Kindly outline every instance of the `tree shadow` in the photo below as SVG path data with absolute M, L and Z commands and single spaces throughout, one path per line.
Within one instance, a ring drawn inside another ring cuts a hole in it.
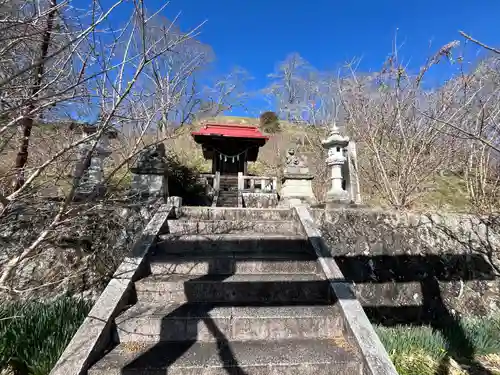
M 327 279 L 315 281 L 287 281 L 291 286 L 283 290 L 283 284 L 270 280 L 225 282 L 237 273 L 236 265 L 240 261 L 233 258 L 213 257 L 206 253 L 193 251 L 189 254 L 191 258 L 199 253 L 199 262 L 207 262 L 208 270 L 205 275 L 195 276 L 182 284 L 185 302 L 161 318 L 160 341 L 122 368 L 121 374 L 135 374 L 140 368 L 169 368 L 182 358 L 196 369 L 208 365 L 222 365 L 225 372 L 229 375 L 246 375 L 230 345 L 231 338 L 227 337 L 216 316 L 210 313 L 217 307 L 250 307 L 308 305 L 333 305 L 336 301 L 332 298 Z M 254 245 L 248 243 L 225 241 L 221 238 L 220 242 L 228 242 L 222 246 L 235 248 Z M 269 254 L 259 253 L 251 259 L 274 260 Z M 273 247 L 279 246 L 290 247 L 293 239 L 269 245 Z M 214 357 L 209 345 L 216 348 L 217 355 Z M 183 256 L 178 255 L 179 263 L 183 264 Z M 172 241 L 173 246 L 183 240 Z M 312 250 L 309 259 L 315 259 Z M 196 343 L 196 353 L 191 350 Z M 208 281 L 211 286 L 201 285 Z M 171 274 L 177 271 L 173 268 Z M 243 295 L 249 297 L 246 301 Z M 177 341 L 180 336 L 183 340 Z M 301 242 L 307 243 L 307 239 Z M 141 298 L 137 301 L 141 304 Z
M 405 306 L 383 306 L 384 301 L 391 299 L 391 295 L 370 295 L 364 305 L 364 309 L 372 323 L 386 326 L 403 325 L 427 325 L 440 332 L 447 342 L 447 356 L 443 358 L 436 375 L 447 373 L 449 359 L 449 355 L 471 374 L 494 375 L 491 371 L 482 366 L 475 358 L 475 348 L 460 322 L 460 318 L 450 312 L 442 298 L 439 282 L 478 280 L 495 280 L 495 274 L 490 264 L 482 256 L 475 254 L 461 255 L 446 254 L 442 255 L 356 256 L 340 256 L 334 257 L 342 272 L 347 279 L 359 284 L 403 283 L 416 282 L 420 284 L 422 296 L 422 304 Z
M 215 241 L 202 252 L 191 243 L 182 245 L 176 253 L 179 263 L 186 262 L 184 256 L 199 257 L 199 262 L 208 262 L 208 271 L 204 275 L 192 278 L 182 284 L 186 301 L 162 318 L 160 337 L 164 338 L 122 369 L 122 374 L 135 373 L 138 368 L 158 367 L 169 368 L 181 357 L 197 364 L 213 363 L 212 352 L 202 350 L 195 359 L 190 349 L 197 343 L 203 326 L 216 344 L 218 363 L 222 363 L 228 375 L 246 375 L 229 344 L 231 339 L 226 336 L 211 312 L 215 307 L 258 306 L 279 306 L 335 304 L 335 296 L 330 295 L 327 301 L 314 297 L 315 282 L 294 281 L 295 286 L 292 293 L 281 292 L 279 283 L 267 281 L 224 282 L 237 273 L 235 259 L 216 258 L 210 249 L 233 248 L 247 254 L 241 247 L 256 245 L 248 238 L 245 243 L 226 241 L 221 237 L 220 241 Z M 446 374 L 451 357 L 471 374 L 494 375 L 475 359 L 475 349 L 457 317 L 449 311 L 442 298 L 439 283 L 444 281 L 491 280 L 495 278 L 490 264 L 480 255 L 467 255 L 445 254 L 441 255 L 359 256 L 341 256 L 333 257 L 348 282 L 378 284 L 401 284 L 415 282 L 421 286 L 423 301 L 421 305 L 387 306 L 384 302 L 389 296 L 374 295 L 369 304 L 364 303 L 364 309 L 372 323 L 388 326 L 399 325 L 428 325 L 441 333 L 447 342 L 448 355 L 443 358 L 436 375 Z M 251 302 L 244 302 L 240 297 L 242 293 L 248 294 L 249 287 L 255 290 Z M 286 240 L 269 246 L 287 249 L 291 247 L 293 240 Z M 271 260 L 270 254 L 259 252 L 260 260 Z M 213 285 L 208 289 L 199 285 L 205 281 L 210 281 Z M 179 331 L 184 340 L 178 341 L 171 340 Z M 354 296 L 339 296 L 339 298 L 354 298 Z M 331 257 L 331 254 L 321 254 L 322 257 Z M 316 259 L 309 246 L 312 258 Z M 192 318 L 185 323 L 186 316 Z M 175 241 L 183 242 L 180 238 Z

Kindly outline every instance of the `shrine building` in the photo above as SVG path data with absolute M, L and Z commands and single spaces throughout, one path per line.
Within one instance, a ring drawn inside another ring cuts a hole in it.
M 259 148 L 263 146 L 268 141 L 269 137 L 261 133 L 257 127 L 253 126 L 246 126 L 215 124 L 206 124 L 198 131 L 191 133 L 196 143 L 201 145 L 205 159 L 212 160 L 212 174 L 229 175 L 236 176 L 240 173 L 247 175 L 248 162 L 255 162 L 258 156 Z

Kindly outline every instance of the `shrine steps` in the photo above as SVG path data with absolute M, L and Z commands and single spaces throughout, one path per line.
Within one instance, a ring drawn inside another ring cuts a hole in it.
M 168 233 L 159 236 L 155 247 L 148 255 L 146 276 L 134 282 L 135 302 L 115 318 L 117 345 L 89 369 L 89 375 L 133 374 L 212 375 L 331 375 L 335 374 L 358 375 L 363 374 L 364 366 L 361 356 L 351 343 L 344 318 L 340 311 L 332 290 L 302 229 L 297 225 L 291 210 L 247 210 L 191 208 L 182 207 L 178 220 L 168 220 Z M 226 233 L 213 233 L 219 228 L 225 228 Z
M 217 200 L 217 207 L 238 207 L 238 176 L 225 175 L 220 177 L 219 188 Z
M 238 207 L 238 192 L 236 191 L 226 191 L 222 190 L 218 192 L 217 203 L 217 207 Z

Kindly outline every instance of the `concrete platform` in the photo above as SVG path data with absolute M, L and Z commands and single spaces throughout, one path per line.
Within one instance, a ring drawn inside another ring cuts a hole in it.
M 261 221 L 255 222 L 241 219 L 239 220 L 169 220 L 168 223 L 169 232 L 173 234 L 226 234 L 242 232 L 247 233 L 251 232 L 255 234 L 262 233 L 288 234 L 293 235 L 301 233 L 298 223 L 290 220 L 277 220 Z
M 291 220 L 295 218 L 293 209 L 282 209 L 242 208 L 216 207 L 217 208 L 205 207 L 195 207 L 183 206 L 181 209 L 181 214 L 180 218 L 198 219 L 205 220 L 235 220 L 242 219 L 256 221 L 262 220 L 266 221 L 271 220 Z

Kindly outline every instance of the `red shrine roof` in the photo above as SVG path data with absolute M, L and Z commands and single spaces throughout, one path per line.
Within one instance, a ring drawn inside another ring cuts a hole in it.
M 241 126 L 235 125 L 213 124 L 204 124 L 200 130 L 196 132 L 191 132 L 192 136 L 216 136 L 236 138 L 246 138 L 267 140 L 270 138 L 262 134 L 258 128 L 254 126 Z

